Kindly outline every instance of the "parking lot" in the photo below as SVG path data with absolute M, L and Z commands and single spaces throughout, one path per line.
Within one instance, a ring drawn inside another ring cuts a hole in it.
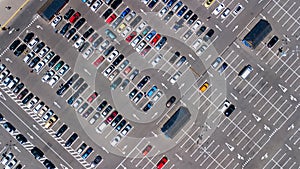
M 43 144 L 30 141 L 22 145 L 29 153 L 37 143 L 46 156 L 38 160 L 41 166 L 47 157 L 57 166 L 66 165 L 72 169 L 77 163 L 82 168 L 154 168 L 161 165 L 165 168 L 184 168 L 188 163 L 191 167 L 214 168 L 299 168 L 295 151 L 298 147 L 299 129 L 296 121 L 299 104 L 299 69 L 298 46 L 300 25 L 297 21 L 300 15 L 295 1 L 278 1 L 272 0 L 265 2 L 232 1 L 221 4 L 216 2 L 209 7 L 199 3 L 197 8 L 191 5 L 196 2 L 171 1 L 167 3 L 161 1 L 121 2 L 116 1 L 111 4 L 96 2 L 89 6 L 81 1 L 69 3 L 48 23 L 36 14 L 22 31 L 15 33 L 0 55 L 4 68 L 1 72 L 1 87 L 3 105 L 8 102 L 12 105 L 17 106 L 26 118 L 30 117 L 32 124 L 28 125 L 35 133 L 46 133 L 49 137 L 42 134 L 40 140 L 48 140 Z M 273 30 L 254 50 L 247 48 L 241 41 L 260 19 L 266 19 L 271 23 Z M 177 133 L 172 139 L 166 137 L 161 128 L 180 106 L 188 107 L 192 117 Z M 58 160 L 54 160 L 52 153 L 59 148 L 62 153 Z M 21 133 L 30 138 L 20 127 L 10 135 L 14 137 Z M 270 47 L 269 42 L 276 34 L 280 39 Z M 250 73 L 244 77 L 242 72 L 248 67 L 252 67 Z M 252 12 L 251 8 L 257 3 L 259 7 Z M 75 163 L 60 162 L 68 159 Z M 20 83 L 25 84 L 16 91 Z M 228 105 L 234 108 L 229 112 Z M 281 137 L 288 138 L 279 142 Z M 47 146 L 52 149 L 49 154 Z M 3 119 L 1 126 L 7 121 Z M 270 148 L 272 144 L 279 145 Z M 116 160 L 113 165 L 110 160 Z

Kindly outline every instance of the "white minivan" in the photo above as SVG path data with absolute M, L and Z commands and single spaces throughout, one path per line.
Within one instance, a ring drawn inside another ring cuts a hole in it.
M 238 75 L 242 78 L 245 79 L 247 78 L 249 74 L 253 71 L 253 69 L 251 65 L 248 65 L 246 66 L 240 71 Z

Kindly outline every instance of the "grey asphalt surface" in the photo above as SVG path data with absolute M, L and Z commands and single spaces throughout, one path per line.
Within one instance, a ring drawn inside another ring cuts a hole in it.
M 100 55 L 95 54 L 87 61 L 73 48 L 71 43 L 60 35 L 54 33 L 54 29 L 50 25 L 39 18 L 27 29 L 34 32 L 72 68 L 53 88 L 41 82 L 42 74 L 46 71 L 45 67 L 38 75 L 31 73 L 29 68 L 22 61 L 23 55 L 16 59 L 11 51 L 5 51 L 0 60 L 5 63 L 11 72 L 19 77 L 33 93 L 37 95 L 59 116 L 60 120 L 52 127 L 55 132 L 64 122 L 71 128 L 61 137 L 65 141 L 74 131 L 81 137 L 72 146 L 73 150 L 66 151 L 60 144 L 64 141 L 54 139 L 14 102 L 5 94 L 7 100 L 2 102 L 15 112 L 17 116 L 28 124 L 36 124 L 38 131 L 34 128 L 30 129 L 14 116 L 10 115 L 5 106 L 1 106 L 1 110 L 7 119 L 11 121 L 21 133 L 35 132 L 31 135 L 39 135 L 46 143 L 35 139 L 30 141 L 45 151 L 46 156 L 58 166 L 63 165 L 72 168 L 83 168 L 89 164 L 98 153 L 105 159 L 97 168 L 153 168 L 164 154 L 169 160 L 165 168 L 232 168 L 263 168 L 282 167 L 299 168 L 297 153 L 300 144 L 294 137 L 299 138 L 299 122 L 295 119 L 299 119 L 299 68 L 297 45 L 299 41 L 297 37 L 297 27 L 293 29 L 296 35 L 280 28 L 285 23 L 278 23 L 277 13 L 273 11 L 272 5 L 279 9 L 288 9 L 292 4 L 284 5 L 270 0 L 262 2 L 257 1 L 253 2 L 239 1 L 246 8 L 236 17 L 231 14 L 224 21 L 210 14 L 217 5 L 217 1 L 208 11 L 197 1 L 183 2 L 200 16 L 200 20 L 208 27 L 201 37 L 211 28 L 215 30 L 215 34 L 208 43 L 209 47 L 204 54 L 197 57 L 191 46 L 198 36 L 193 35 L 185 43 L 182 37 L 187 30 L 186 26 L 176 33 L 170 29 L 178 18 L 174 15 L 166 25 L 155 13 L 163 6 L 161 2 L 152 11 L 141 2 L 130 1 L 122 4 L 117 10 L 118 15 L 127 6 L 136 11 L 153 27 L 163 35 L 168 37 L 167 45 L 160 52 L 165 56 L 154 69 L 151 62 L 157 54 L 153 48 L 144 59 L 118 35 L 119 44 L 113 43 L 120 52 L 130 60 L 131 65 L 143 71 L 122 93 L 119 88 L 114 91 L 108 90 L 110 83 L 101 73 L 109 63 L 105 62 L 97 69 L 90 64 Z M 101 117 L 93 126 L 87 122 L 93 114 L 86 120 L 65 102 L 75 91 L 68 90 L 63 97 L 59 97 L 54 93 L 58 88 L 59 84 L 70 78 L 75 70 L 89 84 L 89 88 L 81 95 L 86 100 L 93 91 L 98 91 L 100 95 L 91 105 L 96 107 L 104 98 L 135 127 L 119 144 L 116 148 L 112 147 L 109 142 L 118 134 L 109 126 L 102 134 L 96 134 L 95 129 L 103 118 Z M 144 90 L 148 89 L 154 84 L 165 93 L 160 100 L 146 115 L 139 109 L 148 101 L 145 97 L 137 106 L 126 96 L 145 74 L 151 75 L 151 80 Z M 159 129 L 178 107 L 185 104 L 190 110 L 193 116 L 173 140 L 167 139 Z M 275 29 L 256 50 L 249 50 L 241 42 L 242 38 L 254 25 L 264 15 Z M 95 14 L 79 1 L 69 3 L 61 13 L 64 14 L 70 6 L 81 12 L 88 21 L 78 32 L 82 34 L 90 25 L 104 37 L 103 28 L 110 28 L 99 16 L 106 9 L 103 5 Z M 22 16 L 16 18 L 11 27 L 23 29 L 31 22 L 36 10 L 42 5 L 42 1 L 35 1 L 26 8 Z M 87 161 L 80 164 L 76 159 L 74 151 L 83 141 L 95 149 Z M 188 57 L 188 63 L 178 69 L 168 64 L 168 60 L 175 51 L 179 51 L 183 55 Z M 25 33 L 15 32 L 11 34 L 7 32 L 1 32 L 0 36 L 9 43 L 0 43 L 1 54 L 20 33 L 20 40 L 24 37 Z M 209 66 L 219 54 L 229 66 L 222 75 Z M 225 98 L 236 106 L 234 113 L 228 118 L 218 111 Z M 265 45 L 274 33 L 284 40 L 284 35 L 288 35 L 290 41 L 286 45 L 279 41 L 272 49 L 268 49 Z M 255 70 L 245 81 L 236 75 L 247 64 L 251 64 Z M 170 111 L 164 107 L 165 103 L 172 94 L 181 99 Z M 178 70 L 185 72 L 176 85 L 171 85 L 168 79 Z M 282 44 L 288 52 L 287 58 L 279 58 L 276 54 L 278 49 Z M 21 151 L 20 158 L 27 166 L 31 165 L 32 159 L 23 159 L 23 154 L 29 154 L 22 146 L 18 146 Z M 142 156 L 141 152 L 147 144 L 152 144 L 153 148 L 146 157 Z M 207 80 L 211 85 L 205 93 L 198 92 L 200 86 Z M 231 10 L 238 2 L 226 2 Z M 60 104 L 61 109 L 54 105 L 54 101 Z M 5 61 L 6 57 L 11 59 L 12 63 Z M 9 139 L 3 139 L 1 147 Z M 148 14 L 140 13 L 140 8 Z M 61 23 L 57 28 L 61 28 L 65 24 Z M 278 84 L 287 88 L 284 91 Z M 212 16 L 210 20 L 206 20 L 207 16 Z M 298 59 L 287 59 L 293 56 Z M 294 18 L 300 15 L 298 11 Z M 294 26 L 289 21 L 288 26 Z M 85 68 L 91 75 L 84 71 Z M 124 79 L 125 75 L 119 75 Z M 33 160 L 39 165 L 39 161 Z M 41 26 L 42 30 L 36 26 Z

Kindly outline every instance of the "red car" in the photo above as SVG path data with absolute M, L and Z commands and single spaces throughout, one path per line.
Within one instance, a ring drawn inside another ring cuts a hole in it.
M 100 56 L 100 57 L 96 59 L 93 63 L 94 66 L 97 67 L 102 63 L 105 58 L 102 56 Z
M 94 99 L 98 96 L 98 93 L 96 92 L 92 93 L 91 96 L 86 100 L 90 103 L 92 103 Z
M 111 23 L 116 19 L 116 15 L 114 14 L 112 14 L 106 21 L 106 23 L 110 24 Z
M 167 157 L 163 157 L 159 162 L 157 165 L 157 169 L 162 169 L 165 164 L 167 163 L 168 159 Z
M 72 24 L 73 23 L 82 15 L 78 12 L 77 11 L 74 15 L 73 14 L 69 20 Z
M 152 46 L 147 45 L 140 54 L 143 56 L 144 56 L 150 51 L 151 47 Z
M 127 36 L 126 40 L 128 43 L 138 34 L 136 33 L 138 32 L 134 31 L 130 33 L 131 34 Z
M 143 151 L 142 154 L 145 156 L 151 151 L 152 147 L 151 145 L 147 145 Z
M 156 34 L 156 35 L 152 40 L 150 43 L 153 47 L 158 41 L 161 37 L 161 35 L 160 34 Z
M 119 112 L 115 111 L 111 113 L 110 116 L 107 117 L 106 122 L 107 123 L 111 123 L 115 116 L 116 117 L 118 113 Z

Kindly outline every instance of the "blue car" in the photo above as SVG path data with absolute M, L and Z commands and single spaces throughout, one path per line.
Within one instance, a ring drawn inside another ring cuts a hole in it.
M 83 3 L 86 3 L 88 1 L 86 0 L 82 0 Z
M 187 10 L 188 8 L 189 7 L 185 6 L 181 8 L 179 12 L 178 10 L 177 16 L 181 17 Z
M 149 8 L 153 8 L 156 4 L 158 1 L 159 0 L 152 0 L 148 5 Z
M 165 43 L 166 43 L 167 39 L 166 37 L 162 37 L 161 39 L 155 47 L 157 50 L 160 50 Z
M 85 159 L 90 155 L 93 150 L 93 148 L 89 147 L 82 156 L 83 159 Z
M 169 7 L 170 7 L 178 0 L 170 0 L 167 5 Z
M 146 41 L 150 41 L 154 36 L 156 33 L 156 32 L 157 31 L 153 30 L 146 36 L 145 40 L 146 38 Z
M 144 112 L 146 112 L 152 108 L 153 104 L 153 102 L 151 101 L 147 103 L 147 104 L 143 109 Z
M 157 86 L 154 86 L 147 92 L 147 96 L 150 97 L 157 91 Z
M 120 17 L 123 18 L 131 11 L 130 8 L 126 8 L 121 14 Z

